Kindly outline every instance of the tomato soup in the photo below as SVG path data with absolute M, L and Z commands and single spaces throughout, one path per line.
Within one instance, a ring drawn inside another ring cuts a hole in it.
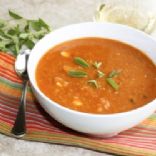
M 142 106 L 155 99 L 156 97 L 156 66 L 144 53 L 134 47 L 115 40 L 90 37 L 92 38 L 84 38 L 68 41 L 60 44 L 48 50 L 44 56 L 40 60 L 36 69 L 36 79 L 39 89 L 48 97 L 52 100 L 65 107 L 76 111 L 97 114 L 107 114 L 125 112 Z

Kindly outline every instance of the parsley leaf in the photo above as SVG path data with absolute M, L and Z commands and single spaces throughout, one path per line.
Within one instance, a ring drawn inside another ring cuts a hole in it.
M 10 10 L 9 9 L 9 14 L 12 18 L 17 19 L 21 19 L 24 18 L 19 15 L 15 13 Z

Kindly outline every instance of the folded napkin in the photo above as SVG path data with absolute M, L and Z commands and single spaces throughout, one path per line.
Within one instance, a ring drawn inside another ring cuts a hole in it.
M 139 125 L 131 129 L 121 133 L 113 138 L 102 139 L 76 132 L 64 126 L 56 121 L 45 112 L 41 107 L 34 97 L 30 87 L 28 87 L 27 101 L 26 110 L 26 120 L 27 134 L 21 139 L 29 140 L 67 145 L 76 146 L 102 152 L 106 152 L 114 154 L 132 156 L 156 156 L 156 113 L 155 113 Z M 10 132 L 15 120 L 19 104 L 21 94 L 22 82 L 20 78 L 16 74 L 14 70 L 14 64 L 15 58 L 8 54 L 0 52 L 0 132 L 6 135 L 13 137 Z

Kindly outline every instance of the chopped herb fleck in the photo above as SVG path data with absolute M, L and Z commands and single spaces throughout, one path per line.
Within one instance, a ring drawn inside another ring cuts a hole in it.
M 132 103 L 136 103 L 135 102 L 133 98 L 131 98 L 128 100 Z
M 95 61 L 93 64 L 93 65 L 96 69 L 100 68 L 100 67 L 102 64 L 102 62 Z
M 83 71 L 74 70 L 70 70 L 69 72 L 68 70 L 68 75 L 72 77 L 78 78 L 82 78 L 87 77 L 87 73 Z
M 94 87 L 97 88 L 99 88 L 99 86 L 96 80 L 88 80 L 88 84 L 89 84 Z
M 106 78 L 107 83 L 114 89 L 117 90 L 119 89 L 119 85 L 115 82 L 116 81 L 111 78 Z
M 121 72 L 120 70 L 113 70 L 113 71 L 109 73 L 108 77 L 111 78 L 118 76 Z
M 146 99 L 147 97 L 147 95 L 143 95 L 143 98 Z
M 101 71 L 98 70 L 97 72 L 98 76 L 98 78 L 102 78 L 105 74 Z
M 83 59 L 79 57 L 75 57 L 74 60 L 75 63 L 85 68 L 87 67 L 88 69 L 89 65 L 84 59 Z

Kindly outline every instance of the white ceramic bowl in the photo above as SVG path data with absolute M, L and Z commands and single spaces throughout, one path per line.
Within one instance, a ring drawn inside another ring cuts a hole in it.
M 64 107 L 58 104 L 51 100 L 42 93 L 38 87 L 36 83 L 35 76 L 35 72 L 38 62 L 42 56 L 46 53 L 48 49 L 62 42 L 73 39 L 87 37 L 98 37 L 109 38 L 119 40 L 135 47 L 143 51 L 152 59 L 155 64 L 156 62 L 156 42 L 150 37 L 144 33 L 141 32 L 123 25 L 106 23 L 98 23 L 91 22 L 85 23 L 76 24 L 64 27 L 54 31 L 47 35 L 36 44 L 31 53 L 28 63 L 28 72 L 33 91 L 36 97 L 44 109 L 54 118 L 61 123 L 70 128 L 80 132 L 97 135 L 101 135 L 105 137 L 109 137 L 117 134 L 120 132 L 130 128 L 136 125 L 152 114 L 156 109 L 156 100 L 152 101 L 144 106 L 134 110 L 128 112 L 106 115 L 100 115 L 85 113 L 78 112 Z

